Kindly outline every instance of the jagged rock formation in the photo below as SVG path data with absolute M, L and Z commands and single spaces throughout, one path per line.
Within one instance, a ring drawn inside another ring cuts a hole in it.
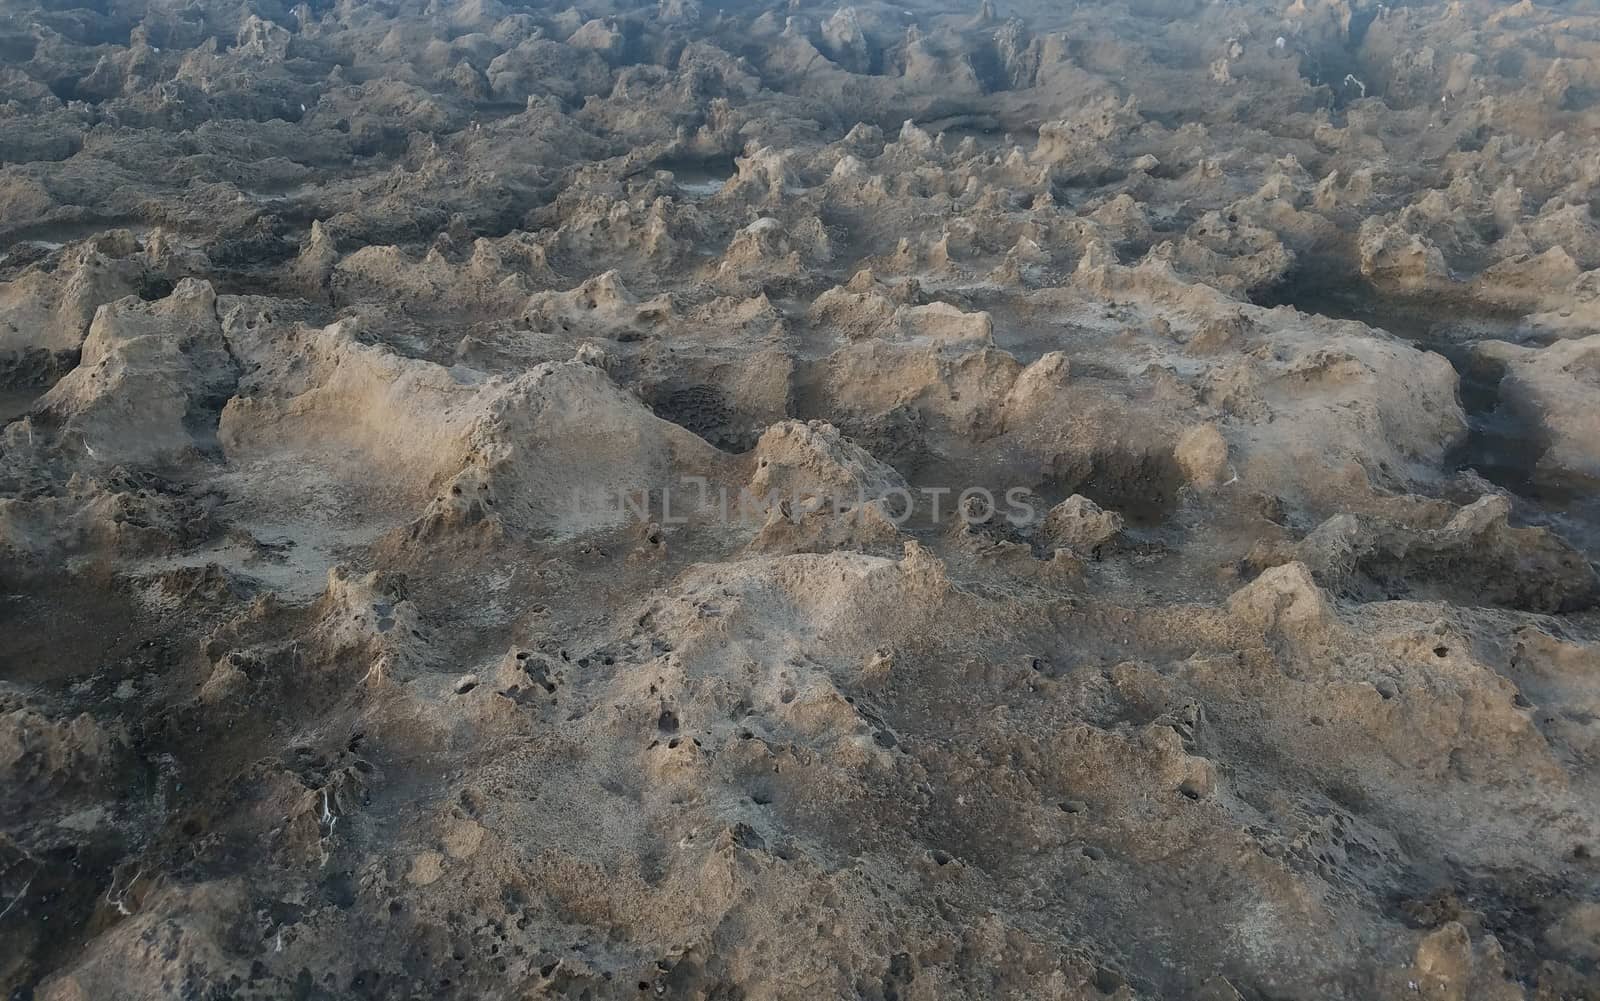
M 509 3 L 17 3 L 0 11 L 0 986 L 12 998 L 853 998 L 1550 999 L 1600 996 L 1600 503 L 1600 222 L 1600 12 L 1593 3 L 1161 2 L 730 6 L 686 0 L 566 7 Z

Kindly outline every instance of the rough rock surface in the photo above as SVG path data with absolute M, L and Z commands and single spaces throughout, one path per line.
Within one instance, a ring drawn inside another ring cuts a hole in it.
M 861 4 L 274 2 L 12 1 L 0 6 L 0 988 L 8 998 L 1092 999 L 1550 1001 L 1600 994 L 1600 8 L 1594 1 L 1154 0 Z

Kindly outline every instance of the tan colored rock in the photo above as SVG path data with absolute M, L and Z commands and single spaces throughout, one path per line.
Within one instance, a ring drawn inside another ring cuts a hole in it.
M 1076 494 L 1049 509 L 1041 529 L 1053 543 L 1083 552 L 1088 552 L 1114 539 L 1123 527 L 1123 518 L 1114 511 L 1105 511 L 1090 499 Z
M 1230 613 L 1238 620 L 1266 633 L 1278 633 L 1296 642 L 1312 641 L 1321 638 L 1336 624 L 1332 606 L 1304 563 L 1291 563 L 1265 571 L 1253 582 L 1231 596 L 1228 603 Z
M 1228 446 L 1219 429 L 1213 424 L 1207 423 L 1190 428 L 1181 435 L 1174 451 L 1174 457 L 1191 484 L 1201 488 L 1209 488 L 1218 485 L 1226 477 L 1228 468 Z
M 1591 961 L 1600 960 L 1600 904 L 1592 902 L 1581 902 L 1573 905 L 1554 923 L 1545 930 L 1544 938 L 1555 948 L 1565 955 L 1580 961 Z
M 428 886 L 437 881 L 443 874 L 444 855 L 436 851 L 424 851 L 412 856 L 406 880 L 414 886 Z

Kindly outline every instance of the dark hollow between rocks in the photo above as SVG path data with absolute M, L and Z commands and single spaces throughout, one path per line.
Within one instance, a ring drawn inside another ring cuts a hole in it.
M 1291 280 L 1258 297 L 1257 304 L 1268 307 L 1287 305 L 1305 313 L 1343 320 L 1354 320 L 1385 331 L 1446 358 L 1460 377 L 1459 397 L 1468 419 L 1468 435 L 1448 459 L 1451 469 L 1473 469 L 1490 482 L 1522 497 L 1536 501 L 1541 494 L 1533 479 L 1534 468 L 1543 449 L 1538 429 L 1501 404 L 1499 385 L 1503 373 L 1472 359 L 1471 343 L 1489 338 L 1517 342 L 1516 328 L 1521 313 L 1452 303 L 1430 298 L 1396 296 L 1359 281 L 1327 284 Z
M 1522 311 L 1431 296 L 1410 296 L 1386 291 L 1356 278 L 1326 282 L 1297 276 L 1255 297 L 1256 304 L 1265 307 L 1290 306 L 1303 313 L 1359 322 L 1384 331 L 1447 359 L 1459 375 L 1459 397 L 1468 421 L 1467 435 L 1445 459 L 1448 470 L 1471 470 L 1514 496 L 1519 518 L 1551 528 L 1585 551 L 1592 560 L 1600 555 L 1600 504 L 1597 499 L 1535 480 L 1537 463 L 1548 446 L 1540 426 L 1502 400 L 1500 385 L 1504 374 L 1499 366 L 1474 357 L 1472 346 L 1477 341 L 1498 340 L 1522 344 L 1536 343 L 1521 331 Z

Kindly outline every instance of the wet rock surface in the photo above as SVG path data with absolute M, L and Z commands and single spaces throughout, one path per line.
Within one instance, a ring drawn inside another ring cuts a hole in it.
M 1558 999 L 1600 997 L 1600 503 L 1600 221 L 1600 10 L 1589 4 L 1262 2 L 860 6 L 649 4 L 65 3 L 0 6 L 0 983 L 9 998 L 851 998 Z

